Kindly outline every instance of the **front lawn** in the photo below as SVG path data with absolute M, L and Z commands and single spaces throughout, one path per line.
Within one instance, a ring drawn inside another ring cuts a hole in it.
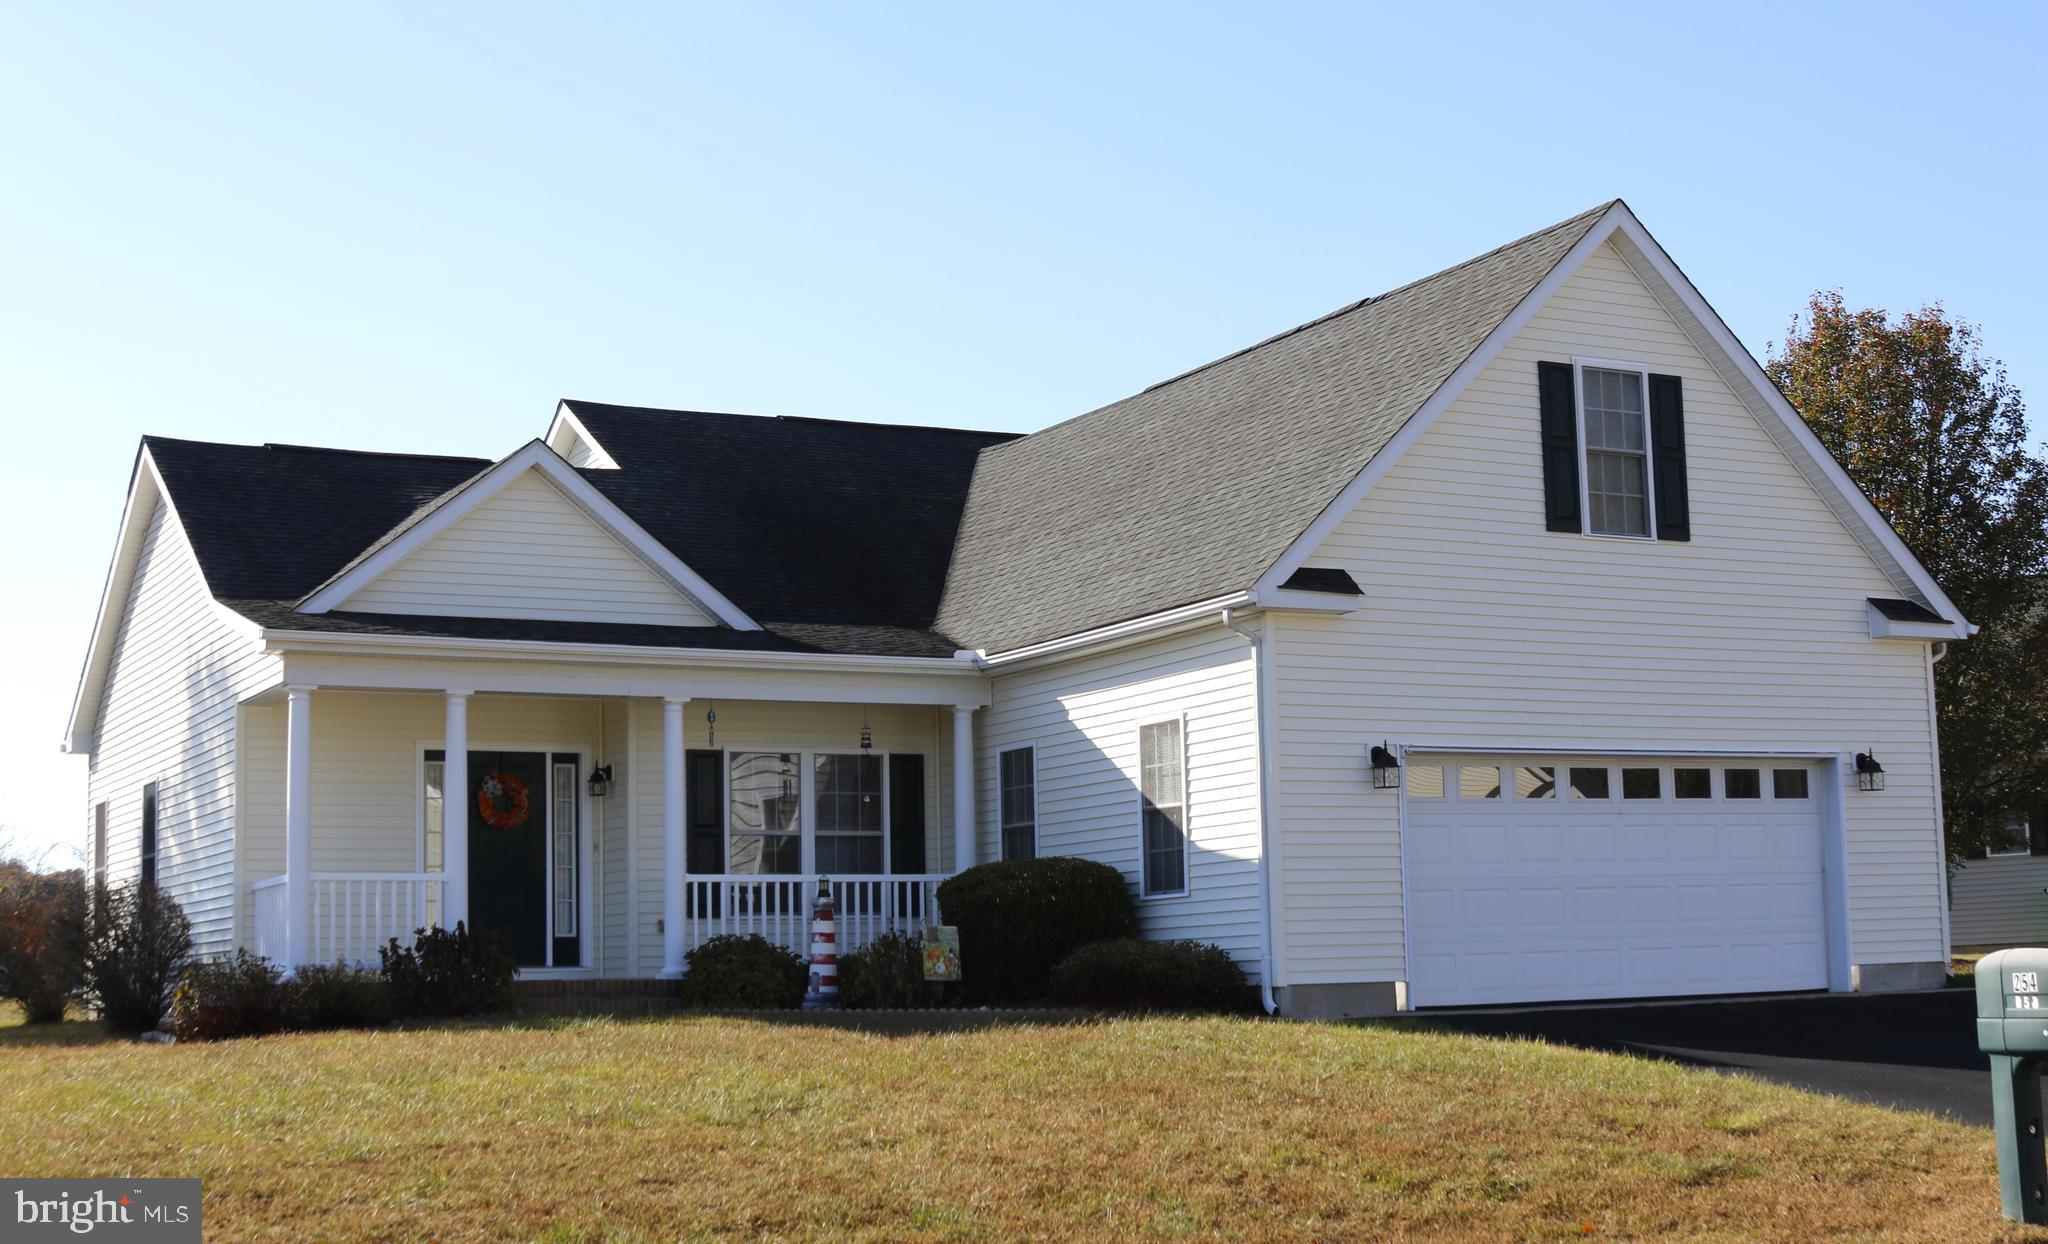
M 1420 1233 L 1489 1239 L 1684 1236 L 1798 1240 L 1835 1235 L 1906 1240 L 2022 1238 L 2000 1221 L 1990 1132 L 1657 1062 L 1532 1044 L 1380 1028 L 1205 1019 L 993 1026 L 892 1034 L 747 1018 L 567 1021 L 298 1036 L 163 1048 L 100 1040 L 83 1024 L 48 1039 L 24 1028 L 0 1035 L 0 1175 L 199 1175 L 209 1238 L 659 1240 L 763 1235 L 853 1239 L 1225 1237 L 1365 1240 Z

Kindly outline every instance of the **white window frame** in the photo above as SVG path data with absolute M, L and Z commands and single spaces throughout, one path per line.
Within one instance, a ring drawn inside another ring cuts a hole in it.
M 2032 854 L 2031 825 L 2031 818 L 2021 814 L 2018 818 L 2020 847 L 2016 850 L 2006 851 L 1993 851 L 1987 847 L 1986 858 L 2014 858 L 2027 857 Z
M 877 749 L 862 750 L 857 748 L 820 748 L 801 751 L 806 791 L 803 804 L 799 811 L 799 834 L 804 838 L 803 855 L 808 862 L 807 872 L 813 874 L 823 871 L 816 867 L 817 839 L 822 830 L 816 823 L 816 760 L 824 756 L 869 756 L 877 763 L 879 771 L 881 870 L 873 874 L 831 874 L 835 876 L 893 876 L 890 847 L 891 807 L 889 752 Z M 729 798 L 726 802 L 726 813 L 729 819 L 731 806 Z
M 1193 849 L 1191 784 L 1188 757 L 1188 739 L 1187 716 L 1184 712 L 1146 717 L 1132 725 L 1133 763 L 1136 779 L 1136 789 L 1139 898 L 1143 901 L 1183 899 L 1192 894 L 1191 874 Z M 1145 834 L 1145 815 L 1147 799 L 1143 788 L 1144 778 L 1143 732 L 1145 728 L 1170 723 L 1177 723 L 1179 728 L 1180 750 L 1182 861 L 1180 889 L 1152 891 L 1147 888 L 1147 846 Z
M 748 746 L 695 749 L 719 752 L 725 788 L 721 806 L 721 872 L 717 874 L 690 874 L 704 879 L 747 878 L 769 878 L 819 875 L 816 865 L 815 758 L 824 755 L 862 755 L 861 748 L 806 747 L 765 744 Z M 802 872 L 796 874 L 737 874 L 730 871 L 730 853 L 732 830 L 731 767 L 733 755 L 756 753 L 789 754 L 797 756 L 800 774 L 798 824 L 801 847 Z M 875 747 L 865 752 L 881 763 L 883 871 L 877 874 L 844 874 L 848 876 L 909 876 L 896 873 L 890 848 L 893 805 L 896 797 L 888 763 L 896 752 Z M 909 750 L 905 754 L 930 757 L 930 752 Z M 927 799 L 928 789 L 916 791 L 918 800 Z M 927 845 L 929 854 L 931 827 L 927 825 Z M 927 763 L 927 784 L 932 779 Z
M 996 807 L 998 827 L 998 855 L 1004 862 L 1012 859 L 1008 847 L 1010 824 L 1006 817 L 1004 802 L 1006 791 L 1003 768 L 1004 757 L 1019 751 L 1029 751 L 1031 759 L 1031 812 L 1029 822 L 1031 850 L 1031 858 L 1039 858 L 1039 800 L 1038 745 L 1035 740 L 1024 744 L 1001 748 L 997 751 L 996 778 Z
M 1647 366 L 1640 363 L 1573 356 L 1571 361 L 1573 369 L 1581 534 L 1588 538 L 1657 542 L 1658 525 L 1655 504 L 1655 450 L 1651 412 L 1650 372 Z M 1590 449 L 1587 433 L 1583 373 L 1586 369 L 1635 373 L 1641 386 L 1644 445 L 1646 530 L 1644 534 L 1597 532 L 1591 528 L 1590 490 L 1588 460 Z

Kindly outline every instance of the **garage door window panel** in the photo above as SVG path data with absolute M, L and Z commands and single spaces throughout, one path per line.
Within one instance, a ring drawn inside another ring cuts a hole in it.
M 1673 785 L 1675 798 L 1681 800 L 1706 800 L 1712 798 L 1712 770 L 1708 768 L 1681 767 L 1673 769 Z
M 1499 799 L 1501 794 L 1500 768 L 1496 766 L 1482 766 L 1460 765 L 1458 769 L 1459 777 L 1458 792 L 1460 800 L 1482 800 Z
M 1662 798 L 1662 771 L 1656 768 L 1627 767 L 1622 769 L 1622 797 L 1626 800 L 1654 800 Z
M 1445 766 L 1430 764 L 1408 765 L 1406 777 L 1407 797 L 1412 800 L 1442 800 L 1445 796 Z
M 1807 769 L 1774 769 L 1773 774 L 1773 798 L 1781 800 L 1802 800 L 1809 797 Z
M 1760 770 L 1755 768 L 1730 768 L 1724 771 L 1724 796 L 1730 800 L 1752 800 L 1761 798 L 1761 781 Z
M 1553 799 L 1556 793 L 1555 768 L 1551 766 L 1520 766 L 1514 769 L 1514 791 L 1517 800 L 1542 800 Z
M 1609 770 L 1604 767 L 1584 767 L 1574 766 L 1569 769 L 1570 794 L 1573 800 L 1605 800 L 1610 798 Z

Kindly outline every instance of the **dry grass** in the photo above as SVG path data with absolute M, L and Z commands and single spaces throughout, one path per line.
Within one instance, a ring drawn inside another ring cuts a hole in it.
M 1619 1238 L 1976 1240 L 2018 1238 L 1998 1217 L 1992 1137 L 1982 1130 L 1649 1061 L 1542 1046 L 1400 1030 L 1219 1020 L 1160 1020 L 892 1035 L 746 1019 L 694 1018 L 330 1034 L 163 1048 L 93 1041 L 85 1026 L 47 1041 L 23 1028 L 0 1035 L 0 1146 L 6 1175 L 197 1175 L 204 1179 L 208 1238 L 652 1240 L 747 1237 L 887 1239 L 1138 1238 L 1378 1239 L 1421 1236 L 1491 1239 Z

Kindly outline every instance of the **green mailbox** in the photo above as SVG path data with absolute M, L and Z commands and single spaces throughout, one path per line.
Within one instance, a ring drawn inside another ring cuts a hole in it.
M 2043 1145 L 2042 1061 L 2048 1057 L 2048 1007 L 2043 991 L 2048 984 L 2048 948 L 2015 948 L 1984 955 L 1975 969 L 1976 1021 L 1980 1048 L 1990 1056 L 2003 1212 L 2007 1218 L 2035 1224 L 2048 1223 L 2048 1148 Z

